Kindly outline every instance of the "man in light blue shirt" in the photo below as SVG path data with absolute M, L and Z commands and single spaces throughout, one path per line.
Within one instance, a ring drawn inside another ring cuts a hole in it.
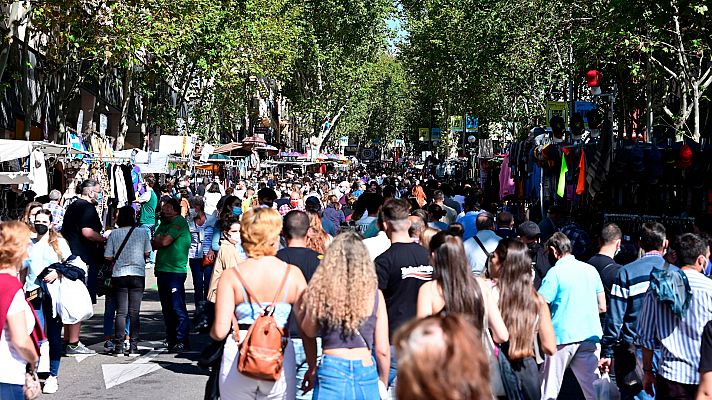
M 593 266 L 579 261 L 571 254 L 572 248 L 570 240 L 562 233 L 556 231 L 546 243 L 549 253 L 557 259 L 556 263 L 548 272 L 542 283 L 539 292 L 549 305 L 557 341 L 557 353 L 546 358 L 542 373 L 542 399 L 554 399 L 558 397 L 565 370 L 569 366 L 575 375 L 586 398 L 591 399 L 595 398 L 593 383 L 598 377 L 597 372 L 600 349 L 599 344 L 602 333 L 599 314 L 606 311 L 606 302 L 604 290 L 599 274 Z
M 476 220 L 478 215 L 482 211 L 479 206 L 479 202 L 477 198 L 471 196 L 466 198 L 464 205 L 464 214 L 457 218 L 456 222 L 461 224 L 464 230 L 462 239 L 464 241 L 470 239 L 477 233 Z

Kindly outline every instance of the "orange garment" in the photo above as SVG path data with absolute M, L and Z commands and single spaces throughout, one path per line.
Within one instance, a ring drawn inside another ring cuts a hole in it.
M 419 206 L 422 207 L 425 205 L 426 201 L 426 196 L 423 189 L 420 185 L 416 185 L 413 189 L 412 193 L 413 195 L 416 199 Z

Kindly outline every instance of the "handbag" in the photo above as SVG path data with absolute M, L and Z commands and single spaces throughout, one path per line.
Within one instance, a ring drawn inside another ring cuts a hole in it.
M 23 387 L 23 395 L 25 400 L 32 400 L 36 399 L 40 396 L 41 392 L 41 387 L 37 373 L 28 363 L 26 370 L 25 377 L 25 381 Z
M 111 263 L 104 263 L 100 268 L 97 275 L 97 296 L 100 297 L 111 292 L 111 280 L 114 266 L 126 244 L 136 226 L 132 226 L 119 247 Z
M 215 254 L 213 250 L 211 249 L 203 256 L 202 261 L 202 266 L 205 267 L 212 265 L 215 261 Z

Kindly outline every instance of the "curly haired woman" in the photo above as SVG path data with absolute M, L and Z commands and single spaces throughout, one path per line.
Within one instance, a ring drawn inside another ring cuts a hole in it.
M 388 321 L 384 298 L 379 290 L 375 269 L 366 248 L 357 233 L 347 232 L 336 237 L 326 252 L 323 260 L 311 280 L 298 309 L 298 316 L 303 332 L 310 337 L 322 336 L 323 357 L 316 371 L 317 377 L 313 400 L 345 399 L 379 399 L 379 378 L 384 385 L 387 381 L 390 365 L 390 351 L 388 333 Z M 375 362 L 371 351 L 375 346 Z M 314 374 L 312 369 L 307 375 Z

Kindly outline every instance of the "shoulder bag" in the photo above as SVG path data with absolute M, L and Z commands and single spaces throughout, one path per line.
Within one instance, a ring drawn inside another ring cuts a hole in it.
M 102 296 L 111 292 L 111 280 L 114 267 L 127 242 L 135 228 L 133 225 L 129 230 L 110 263 L 104 263 L 98 272 L 97 277 L 97 296 Z

